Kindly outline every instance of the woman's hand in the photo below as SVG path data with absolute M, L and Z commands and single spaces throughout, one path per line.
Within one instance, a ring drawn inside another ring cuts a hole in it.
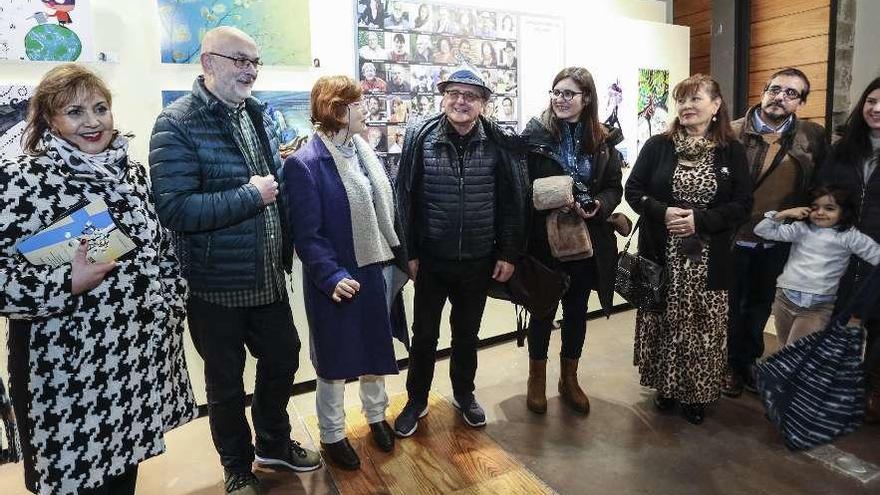
M 681 212 L 679 217 L 667 222 L 667 228 L 669 233 L 677 237 L 686 237 L 695 234 L 695 225 L 694 221 L 693 210 L 686 210 L 675 208 Z M 668 216 L 668 209 L 667 211 L 667 218 Z
M 71 270 L 71 294 L 78 295 L 88 291 L 98 286 L 103 280 L 108 272 L 116 268 L 116 262 L 90 263 L 87 258 L 88 246 L 88 239 L 82 238 L 77 248 L 72 261 Z
M 782 221 L 786 219 L 802 220 L 808 217 L 811 211 L 811 207 L 797 207 L 784 210 L 777 212 L 774 216 L 774 220 L 778 221 Z
M 665 214 L 665 222 L 668 228 L 669 224 L 673 221 L 677 219 L 681 218 L 687 215 L 688 210 L 680 208 L 674 207 L 667 207 Z
M 344 300 L 351 300 L 356 295 L 360 288 L 360 284 L 356 280 L 348 278 L 344 278 L 338 282 L 331 297 L 334 302 L 340 302 Z
M 574 202 L 572 207 L 577 214 L 584 219 L 589 219 L 594 217 L 600 211 L 601 207 L 601 203 L 599 199 L 593 199 L 594 207 L 588 212 L 583 209 L 579 203 Z

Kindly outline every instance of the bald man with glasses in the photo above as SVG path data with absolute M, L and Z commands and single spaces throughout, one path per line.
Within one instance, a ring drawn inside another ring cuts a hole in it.
M 203 73 L 194 82 L 192 92 L 166 107 L 156 120 L 150 144 L 149 164 L 158 215 L 163 225 L 175 233 L 176 246 L 190 290 L 187 312 L 188 325 L 196 349 L 204 361 L 210 428 L 225 474 L 225 491 L 231 494 L 260 495 L 259 481 L 251 470 L 255 459 L 258 465 L 304 472 L 321 466 L 320 456 L 292 439 L 287 407 L 297 368 L 300 344 L 289 304 L 285 273 L 291 271 L 293 249 L 276 174 L 281 166 L 278 138 L 273 131 L 274 124 L 264 105 L 250 95 L 261 65 L 258 47 L 250 36 L 234 28 L 220 27 L 207 32 L 203 39 L 200 60 Z M 247 348 L 257 361 L 252 413 L 256 441 L 245 417 L 245 393 L 243 377 Z
M 737 279 L 730 292 L 730 312 L 728 338 L 728 368 L 721 391 L 729 397 L 738 397 L 744 389 L 755 392 L 754 364 L 764 353 L 763 334 L 775 297 L 786 297 L 776 293 L 776 281 L 788 257 L 789 243 L 768 242 L 753 233 L 754 226 L 762 219 L 765 212 L 810 204 L 807 195 L 814 183 L 818 167 L 823 162 L 828 148 L 824 128 L 818 124 L 798 118 L 797 113 L 803 110 L 810 92 L 810 84 L 806 74 L 795 68 L 786 68 L 773 74 L 766 83 L 760 103 L 749 109 L 745 117 L 732 122 L 734 132 L 745 147 L 752 177 L 754 202 L 750 220 L 739 228 L 733 248 Z

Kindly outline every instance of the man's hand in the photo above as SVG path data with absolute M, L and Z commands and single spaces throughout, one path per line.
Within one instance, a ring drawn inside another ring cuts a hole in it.
M 409 274 L 410 277 L 414 282 L 416 279 L 419 268 L 419 260 L 415 259 L 408 262 Z
M 494 279 L 499 282 L 504 283 L 508 281 L 513 274 L 515 270 L 515 266 L 508 262 L 502 260 L 498 260 L 495 265 L 494 271 L 492 277 Z
M 255 175 L 250 178 L 249 183 L 254 185 L 260 193 L 264 205 L 268 205 L 275 201 L 278 194 L 278 190 L 279 186 L 273 175 L 262 176 Z
M 82 239 L 74 255 L 71 268 L 71 294 L 78 295 L 88 291 L 98 286 L 103 280 L 108 272 L 116 267 L 116 262 L 90 263 L 87 258 L 88 246 L 88 240 Z
M 356 295 L 360 288 L 360 285 L 355 279 L 344 278 L 338 282 L 331 297 L 334 302 L 341 302 L 343 299 L 350 300 Z

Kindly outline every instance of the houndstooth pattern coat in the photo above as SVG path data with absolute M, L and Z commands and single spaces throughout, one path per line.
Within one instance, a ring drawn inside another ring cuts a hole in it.
M 25 468 L 36 470 L 39 494 L 71 494 L 103 484 L 106 479 L 164 451 L 163 433 L 194 418 L 197 412 L 183 357 L 182 328 L 185 312 L 186 283 L 181 277 L 170 238 L 159 226 L 143 167 L 131 161 L 123 161 L 126 171 L 121 181 L 108 180 L 73 167 L 51 148 L 44 155 L 0 162 L 0 315 L 30 322 L 29 377 L 11 377 L 13 383 L 26 383 L 30 402 L 26 405 L 29 433 L 20 419 L 21 434 L 31 443 L 36 455 L 25 461 Z M 70 264 L 55 268 L 29 264 L 16 250 L 15 244 L 67 214 L 77 203 L 104 199 L 118 225 L 135 241 L 139 248 L 123 257 L 98 287 L 77 296 L 71 296 Z

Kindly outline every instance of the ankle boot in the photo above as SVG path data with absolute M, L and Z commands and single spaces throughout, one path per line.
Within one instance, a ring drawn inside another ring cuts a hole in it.
M 529 359 L 529 372 L 527 386 L 527 408 L 534 413 L 542 414 L 546 412 L 547 407 L 546 390 L 546 369 L 547 359 L 539 360 Z
M 577 377 L 577 372 L 579 360 L 577 359 L 561 358 L 561 372 L 558 389 L 563 401 L 576 411 L 584 414 L 588 414 L 590 409 L 589 399 L 579 385 Z

